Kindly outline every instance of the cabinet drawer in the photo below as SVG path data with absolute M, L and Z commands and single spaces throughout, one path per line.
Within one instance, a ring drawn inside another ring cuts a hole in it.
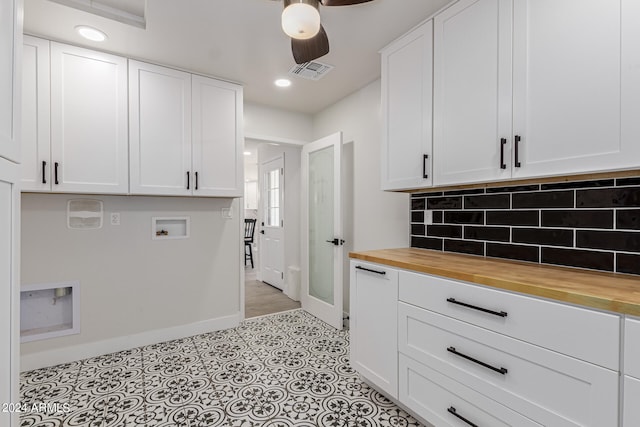
M 616 425 L 617 419 L 618 373 L 613 371 L 486 330 L 439 314 L 400 303 L 399 308 L 399 351 L 471 388 L 521 413 L 547 425 L 563 426 Z
M 399 300 L 430 310 L 540 346 L 614 370 L 619 370 L 620 319 L 618 315 L 604 313 L 485 287 L 423 274 L 401 271 L 399 279 Z
M 625 353 L 624 361 L 625 365 L 624 370 L 624 374 L 640 379 L 640 319 L 635 319 L 627 317 L 625 320 L 624 347 L 624 355 Z
M 474 391 L 467 387 L 460 384 L 444 375 L 405 356 L 401 353 L 399 357 L 400 387 L 400 401 L 422 418 L 438 427 L 458 427 L 470 425 L 498 427 L 520 427 L 543 426 Z M 451 412 L 455 410 L 457 415 L 466 419 L 466 423 Z
M 623 427 L 635 427 L 640 426 L 640 405 L 638 404 L 640 401 L 640 380 L 626 376 L 624 378 L 624 395 L 623 418 Z

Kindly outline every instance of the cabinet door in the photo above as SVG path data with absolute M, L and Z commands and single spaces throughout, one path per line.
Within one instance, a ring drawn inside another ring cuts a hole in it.
M 0 3 L 0 156 L 15 162 L 20 162 L 20 139 L 19 135 L 20 125 L 19 108 L 20 69 L 21 63 L 19 46 L 21 45 L 21 14 L 18 10 L 21 6 L 21 0 L 5 0 Z
M 640 6 L 636 0 L 514 0 L 514 134 L 521 137 L 518 159 L 522 166 L 514 169 L 514 177 L 524 177 L 565 174 L 636 167 L 640 164 L 640 129 L 638 122 L 640 100 L 640 30 L 637 25 L 640 18 Z
M 433 39 L 433 22 L 429 21 L 385 49 L 382 53 L 382 86 L 383 128 L 381 165 L 382 171 L 382 190 L 395 190 L 428 187 L 432 184 L 431 164 L 432 160 L 432 117 Z
M 640 407 L 637 402 L 640 402 L 640 379 L 633 378 L 628 376 L 624 376 L 624 391 L 623 418 L 622 427 L 635 427 L 640 426 Z
M 57 192 L 116 193 L 127 193 L 128 188 L 127 125 L 127 82 L 126 59 L 94 51 L 52 42 L 51 47 L 51 157 L 53 169 L 52 191 Z
M 19 328 L 19 285 L 18 270 L 19 212 L 19 192 L 16 184 L 19 178 L 19 165 L 0 158 L 0 344 L 0 391 L 0 403 L 19 402 L 18 390 L 19 344 L 18 334 Z M 0 426 L 18 426 L 18 415 L 0 411 Z
M 23 41 L 22 94 L 22 132 L 21 191 L 50 191 L 51 187 L 50 116 L 50 74 L 49 41 L 25 35 Z
M 350 325 L 351 335 L 350 350 L 352 364 L 358 373 L 394 399 L 398 398 L 398 361 L 397 328 L 398 271 L 375 264 L 364 263 L 359 261 L 351 261 Z
M 456 184 L 507 179 L 511 177 L 510 147 L 511 123 L 511 0 L 462 0 L 439 14 L 434 19 L 434 185 Z
M 129 64 L 130 164 L 130 192 L 134 194 L 191 195 L 193 178 L 191 170 L 191 75 L 184 72 L 130 60 Z
M 192 75 L 193 152 L 194 196 L 205 196 L 241 197 L 243 190 L 242 178 L 243 172 L 241 125 L 243 116 L 242 101 L 242 88 L 236 85 L 200 76 Z

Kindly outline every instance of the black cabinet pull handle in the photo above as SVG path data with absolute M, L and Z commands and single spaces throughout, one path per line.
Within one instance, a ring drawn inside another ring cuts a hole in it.
M 502 169 L 506 169 L 506 165 L 504 159 L 504 148 L 506 144 L 507 141 L 506 138 L 501 138 L 500 143 L 500 168 Z
M 498 368 L 496 367 L 481 361 L 472 357 L 459 352 L 453 347 L 447 347 L 447 351 L 472 362 L 482 366 L 486 368 L 504 375 L 508 373 L 507 369 L 503 367 Z
M 519 168 L 520 166 L 521 168 L 521 163 L 519 160 L 519 143 L 521 142 L 521 138 L 519 135 L 515 135 L 514 140 L 514 145 L 515 157 L 514 166 Z
M 54 165 L 54 181 L 55 185 L 57 185 L 59 184 L 58 177 L 58 166 L 59 166 L 58 162 L 55 162 Z
M 386 275 L 386 272 L 384 271 L 375 270 L 366 268 L 358 265 L 358 266 L 354 267 L 357 269 L 369 272 L 381 275 Z
M 198 172 L 195 172 L 195 190 L 198 190 Z
M 46 184 L 47 183 L 46 178 L 46 161 L 42 161 L 42 184 Z
M 188 171 L 186 172 L 187 178 L 187 184 L 186 189 L 189 190 L 190 188 L 190 172 Z
M 451 298 L 447 298 L 447 302 L 458 305 L 462 306 L 487 313 L 501 317 L 507 317 L 507 312 L 501 311 L 496 311 L 480 307 L 462 302 L 455 300 L 457 299 Z
M 458 414 L 455 407 L 452 406 L 447 409 L 447 411 L 459 419 L 467 424 L 472 427 L 479 427 L 478 425 L 472 422 L 466 418 Z
M 429 177 L 427 171 L 427 164 L 429 157 L 429 155 L 428 154 L 424 154 L 423 157 L 423 178 L 426 179 Z

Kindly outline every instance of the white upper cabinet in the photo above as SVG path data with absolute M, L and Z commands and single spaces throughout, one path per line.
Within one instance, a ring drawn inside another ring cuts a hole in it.
M 90 193 L 128 193 L 127 96 L 127 74 L 126 59 L 94 51 L 52 42 L 51 47 L 51 163 L 50 168 L 52 191 L 57 192 Z
M 513 169 L 514 178 L 630 168 L 640 166 L 640 72 L 640 3 L 636 0 L 514 0 L 514 137 L 519 135 L 518 160 L 522 165 Z
M 189 195 L 192 187 L 191 163 L 191 74 L 163 67 L 129 60 L 130 108 L 130 159 L 131 163 L 130 190 L 132 194 Z
M 511 129 L 511 2 L 503 0 L 461 0 L 434 18 L 434 186 L 506 179 L 511 177 L 510 151 Z
M 21 1 L 3 0 L 0 4 L 0 156 L 15 162 L 20 162 L 20 116 L 19 111 L 20 107 L 19 98 L 21 61 L 20 57 L 21 31 Z
M 130 193 L 140 194 L 230 197 L 241 197 L 243 192 L 242 172 L 242 90 L 240 86 L 163 67 L 134 61 L 129 61 L 130 107 Z
M 22 138 L 21 191 L 51 191 L 50 169 L 51 165 L 50 131 L 50 80 L 49 41 L 25 35 L 23 41 L 22 94 Z
M 382 190 L 395 190 L 428 187 L 432 182 L 431 166 L 432 158 L 432 105 L 433 21 L 428 21 L 389 46 L 382 51 L 382 107 L 383 123 L 381 175 Z
M 242 197 L 243 193 L 243 163 L 241 150 L 243 106 L 242 87 L 202 76 L 192 75 L 192 111 L 193 117 L 192 172 L 194 176 L 193 189 L 193 194 L 199 196 L 209 196 Z

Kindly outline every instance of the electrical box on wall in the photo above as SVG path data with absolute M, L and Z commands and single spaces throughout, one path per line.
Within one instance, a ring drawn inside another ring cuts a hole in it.
M 67 224 L 68 228 L 73 229 L 85 230 L 98 229 L 102 228 L 103 222 L 103 202 L 99 200 L 85 199 L 74 199 L 68 201 L 67 208 Z
M 68 335 L 80 333 L 79 314 L 79 300 L 80 287 L 78 281 L 71 282 L 23 285 L 21 289 L 20 322 L 20 330 L 21 342 L 27 342 L 58 337 Z

